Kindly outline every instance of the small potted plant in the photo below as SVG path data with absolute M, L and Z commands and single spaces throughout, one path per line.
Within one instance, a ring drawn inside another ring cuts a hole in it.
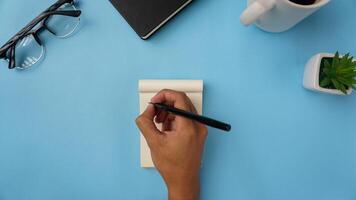
M 318 54 L 312 57 L 308 62 L 305 68 L 303 84 L 305 88 L 316 91 L 320 92 L 333 94 L 338 95 L 350 95 L 353 89 L 356 89 L 356 61 L 349 53 L 341 57 L 337 51 L 335 54 L 323 53 Z

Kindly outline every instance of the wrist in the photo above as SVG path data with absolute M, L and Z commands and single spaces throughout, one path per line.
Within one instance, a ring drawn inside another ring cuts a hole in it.
M 168 189 L 168 194 L 169 200 L 199 200 L 200 198 L 200 183 L 199 178 L 194 178 L 194 180 L 188 181 L 184 183 L 167 185 Z

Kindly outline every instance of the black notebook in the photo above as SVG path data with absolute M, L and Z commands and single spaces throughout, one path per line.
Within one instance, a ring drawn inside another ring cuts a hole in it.
M 135 31 L 142 39 L 147 39 L 156 31 L 170 19 L 180 11 L 193 0 L 110 0 L 114 6 L 120 13 Z

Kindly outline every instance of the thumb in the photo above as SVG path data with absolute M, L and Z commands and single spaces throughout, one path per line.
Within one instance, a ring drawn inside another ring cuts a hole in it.
M 136 123 L 141 132 L 145 138 L 147 142 L 150 147 L 157 141 L 158 137 L 159 133 L 160 134 L 162 133 L 159 131 L 154 123 L 154 118 L 156 114 L 154 106 L 150 104 L 142 114 L 136 119 Z

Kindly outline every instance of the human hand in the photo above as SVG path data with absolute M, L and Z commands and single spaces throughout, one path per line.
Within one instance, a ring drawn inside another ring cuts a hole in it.
M 135 120 L 145 138 L 150 148 L 153 162 L 163 178 L 167 186 L 170 200 L 194 200 L 199 199 L 200 184 L 199 177 L 202 156 L 204 148 L 205 140 L 207 136 L 207 129 L 204 125 L 194 121 L 162 111 L 157 110 L 153 105 L 148 105 L 147 109 Z M 164 103 L 173 107 L 187 111 L 196 113 L 196 110 L 190 100 L 185 93 L 164 89 L 151 99 L 151 103 Z M 154 119 L 158 123 L 162 123 L 162 130 L 158 130 L 154 123 Z

